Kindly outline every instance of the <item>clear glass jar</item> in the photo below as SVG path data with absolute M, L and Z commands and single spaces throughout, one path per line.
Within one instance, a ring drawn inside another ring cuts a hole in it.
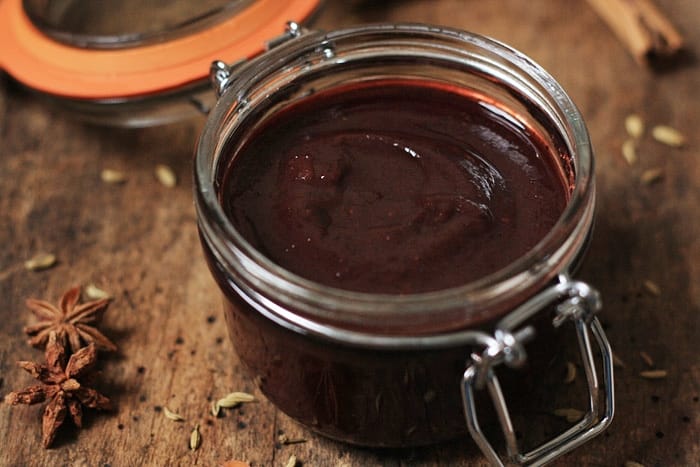
M 522 324 L 540 314 L 555 313 L 560 319 L 580 319 L 586 341 L 590 325 L 605 358 L 607 343 L 593 315 L 599 306 L 597 295 L 583 284 L 569 280 L 568 274 L 582 254 L 593 223 L 595 196 L 593 156 L 587 130 L 575 105 L 550 75 L 522 54 L 498 42 L 458 30 L 411 24 L 365 26 L 327 33 L 291 31 L 290 40 L 232 70 L 219 63 L 212 76 L 222 95 L 208 118 L 197 148 L 195 166 L 195 198 L 201 238 L 206 258 L 223 295 L 226 320 L 235 349 L 263 393 L 284 412 L 320 434 L 352 443 L 375 446 L 410 446 L 437 442 L 470 432 L 487 456 L 495 458 L 476 421 L 471 390 L 494 383 L 492 367 L 502 361 L 514 365 L 522 361 Z M 312 282 L 279 267 L 253 248 L 227 219 L 219 200 L 222 178 L 231 159 L 257 129 L 275 113 L 316 92 L 344 85 L 385 78 L 414 79 L 444 83 L 476 91 L 509 109 L 523 123 L 544 137 L 559 156 L 557 162 L 570 187 L 570 200 L 554 228 L 535 247 L 503 269 L 471 283 L 440 291 L 403 295 L 371 294 L 341 290 Z M 603 429 L 612 418 L 612 369 L 605 363 L 607 410 L 601 421 L 599 406 L 591 407 L 591 422 L 574 442 L 533 454 L 540 458 L 561 454 Z M 519 455 L 513 438 L 508 444 L 510 458 L 525 460 L 531 454 Z M 592 400 L 598 397 L 595 371 L 589 385 Z M 471 355 L 485 349 L 489 364 Z

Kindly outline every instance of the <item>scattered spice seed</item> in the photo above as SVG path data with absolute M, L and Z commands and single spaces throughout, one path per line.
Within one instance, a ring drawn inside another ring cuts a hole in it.
M 646 467 L 642 464 L 634 461 L 626 461 L 624 465 L 624 467 Z
M 632 138 L 639 139 L 643 135 L 644 131 L 644 123 L 641 117 L 637 114 L 631 114 L 626 117 L 625 122 L 625 128 L 627 132 Z
M 157 179 L 162 185 L 166 187 L 171 188 L 175 187 L 177 183 L 177 178 L 175 174 L 171 168 L 167 166 L 162 164 L 158 164 L 155 169 L 155 175 Z
M 218 417 L 221 407 L 218 403 L 219 402 L 212 402 L 211 407 L 211 413 L 214 417 Z
M 625 368 L 626 366 L 624 362 L 615 354 L 613 353 L 612 355 L 613 365 L 618 367 L 621 368 Z
M 638 374 L 643 378 L 648 379 L 663 379 L 667 377 L 668 373 L 666 370 L 646 370 L 648 371 L 643 371 Z
M 278 442 L 283 445 L 288 445 L 306 443 L 307 441 L 306 439 L 302 438 L 290 438 L 285 434 L 280 434 L 278 437 Z
M 657 297 L 661 295 L 661 289 L 658 284 L 650 280 L 646 280 L 643 282 L 643 286 L 646 291 L 653 296 Z
M 285 467 L 295 467 L 297 464 L 297 459 L 295 455 L 291 455 L 286 464 Z
M 199 424 L 196 424 L 194 428 L 191 433 L 190 437 L 189 446 L 192 451 L 195 451 L 200 447 L 201 443 L 201 435 L 199 431 Z
M 569 384 L 573 383 L 576 378 L 577 372 L 576 366 L 571 362 L 567 361 L 567 372 L 564 381 L 565 384 Z
M 119 184 L 123 183 L 127 180 L 126 176 L 123 172 L 111 169 L 104 169 L 101 173 L 101 178 L 103 182 L 110 184 Z
M 663 169 L 659 168 L 649 169 L 644 171 L 641 176 L 640 179 L 643 184 L 648 185 L 652 184 L 661 180 L 664 174 Z
M 650 355 L 644 351 L 640 351 L 640 356 L 644 362 L 647 366 L 652 367 L 654 366 L 654 362 Z
M 572 423 L 576 422 L 582 419 L 585 413 L 577 409 L 569 408 L 563 408 L 561 409 L 557 409 L 554 411 L 554 415 L 563 418 L 565 418 L 567 422 Z
M 95 284 L 90 284 L 85 287 L 84 292 L 87 297 L 92 300 L 105 299 L 111 299 L 113 298 L 111 294 L 99 288 Z
M 254 396 L 250 394 L 242 392 L 234 392 L 227 395 L 223 398 L 218 400 L 216 403 L 220 408 L 233 408 L 237 406 L 242 403 L 247 403 L 256 401 Z
M 682 147 L 685 143 L 685 137 L 682 133 L 675 129 L 669 126 L 665 125 L 657 125 L 652 130 L 652 137 L 657 141 L 668 146 L 673 147 Z
M 163 407 L 163 412 L 166 418 L 167 418 L 173 421 L 180 422 L 184 421 L 185 419 L 177 413 L 173 412 L 166 407 Z
M 49 253 L 39 253 L 28 260 L 24 262 L 25 269 L 32 271 L 39 271 L 47 269 L 52 267 L 56 264 L 57 260 L 56 255 Z
M 624 158 L 629 165 L 634 165 L 638 159 L 636 151 L 636 144 L 634 140 L 630 139 L 624 141 L 621 148 L 622 154 Z

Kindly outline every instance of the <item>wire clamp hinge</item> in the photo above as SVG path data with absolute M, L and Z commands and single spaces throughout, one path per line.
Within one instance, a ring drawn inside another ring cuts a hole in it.
M 463 376 L 461 388 L 466 422 L 471 436 L 491 464 L 495 466 L 505 466 L 504 462 L 481 430 L 478 419 L 474 391 L 487 388 L 505 439 L 506 449 L 505 461 L 510 464 L 536 466 L 543 465 L 581 445 L 599 434 L 609 426 L 614 414 L 614 386 L 611 348 L 601 325 L 595 315 L 602 307 L 599 293 L 585 283 L 571 280 L 565 275 L 561 275 L 558 283 L 544 290 L 510 313 L 499 322 L 493 335 L 481 338 L 486 348 L 480 353 L 472 353 Z M 588 410 L 583 419 L 564 432 L 527 453 L 520 452 L 509 410 L 495 370 L 498 365 L 503 364 L 510 367 L 522 366 L 527 358 L 523 344 L 534 337 L 534 327 L 523 324 L 544 309 L 551 309 L 556 306 L 552 324 L 556 329 L 566 322 L 572 322 L 576 331 L 581 359 L 588 388 Z M 604 391 L 601 390 L 591 338 L 591 333 L 595 339 L 601 360 Z

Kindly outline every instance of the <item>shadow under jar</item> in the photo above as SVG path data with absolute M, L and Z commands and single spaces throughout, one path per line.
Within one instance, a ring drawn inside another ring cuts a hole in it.
M 568 276 L 583 253 L 592 226 L 594 206 L 593 158 L 587 131 L 574 104 L 549 74 L 517 51 L 489 39 L 461 31 L 415 24 L 365 26 L 326 33 L 290 29 L 289 40 L 235 68 L 215 63 L 212 76 L 221 94 L 198 143 L 195 166 L 195 197 L 203 249 L 210 268 L 222 292 L 227 326 L 237 353 L 264 395 L 291 417 L 325 436 L 360 445 L 396 447 L 423 445 L 457 437 L 469 431 L 488 458 L 498 461 L 477 420 L 484 402 L 475 403 L 474 396 L 482 387 L 492 397 L 511 460 L 545 462 L 575 447 L 602 431 L 612 419 L 612 373 L 609 346 L 595 316 L 601 304 L 596 291 Z M 555 326 L 569 321 L 576 331 L 589 393 L 589 409 L 583 420 L 543 446 L 527 454 L 520 454 L 495 370 L 499 365 L 518 366 L 526 361 L 523 344 L 537 330 L 536 344 L 547 349 Z M 606 384 L 602 395 L 590 342 L 597 342 Z

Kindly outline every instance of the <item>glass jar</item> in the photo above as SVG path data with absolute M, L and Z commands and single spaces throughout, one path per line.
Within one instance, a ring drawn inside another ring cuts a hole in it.
M 234 67 L 215 62 L 211 77 L 221 96 L 209 117 L 197 147 L 195 165 L 195 198 L 201 239 L 208 264 L 222 292 L 227 325 L 235 349 L 262 392 L 283 412 L 322 435 L 359 445 L 399 447 L 429 444 L 469 433 L 492 463 L 500 462 L 477 421 L 484 402 L 474 403 L 475 392 L 487 387 L 506 440 L 508 458 L 520 462 L 546 462 L 602 432 L 613 416 L 612 366 L 609 345 L 594 314 L 601 307 L 598 293 L 568 276 L 583 253 L 593 224 L 595 193 L 592 152 L 587 131 L 578 110 L 554 79 L 526 56 L 493 40 L 458 30 L 413 24 L 365 26 L 325 33 L 303 31 L 291 23 L 286 39 L 261 56 Z M 233 156 L 271 116 L 310 95 L 342 85 L 389 78 L 414 79 L 457 86 L 489 97 L 546 139 L 570 188 L 570 200 L 553 229 L 529 252 L 498 271 L 473 282 L 434 292 L 400 295 L 360 293 L 334 288 L 304 279 L 276 265 L 244 239 L 226 216 L 219 200 L 224 174 Z M 536 325 L 557 326 L 566 321 L 574 322 L 589 390 L 589 410 L 583 420 L 559 436 L 527 454 L 521 454 L 495 369 L 501 364 L 518 367 L 526 358 L 523 342 L 531 338 Z M 601 355 L 605 390 L 602 396 L 593 353 Z

